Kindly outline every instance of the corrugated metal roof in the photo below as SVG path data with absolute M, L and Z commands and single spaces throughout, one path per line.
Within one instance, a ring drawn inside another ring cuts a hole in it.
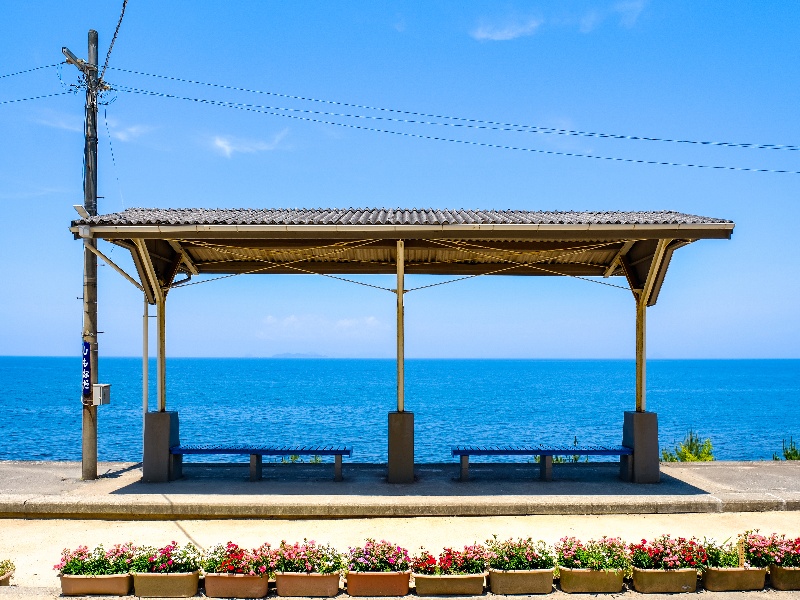
M 509 210 L 349 208 L 345 209 L 196 209 L 131 208 L 121 212 L 98 215 L 85 220 L 77 220 L 72 224 L 109 225 L 417 225 L 591 225 L 637 225 L 642 224 L 665 225 L 733 223 L 731 221 L 670 211 L 533 211 Z

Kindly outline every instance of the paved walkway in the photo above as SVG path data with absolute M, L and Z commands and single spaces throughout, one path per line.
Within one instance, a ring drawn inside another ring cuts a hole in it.
M 62 548 L 123 542 L 153 545 L 190 541 L 202 548 L 230 540 L 249 547 L 310 538 L 345 550 L 369 537 L 389 539 L 414 551 L 422 545 L 432 551 L 486 540 L 495 534 L 502 538 L 529 536 L 552 543 L 567 534 L 587 539 L 608 534 L 631 541 L 666 533 L 724 540 L 752 528 L 800 537 L 800 463 L 714 463 L 698 465 L 665 465 L 662 484 L 633 486 L 616 479 L 616 465 L 555 465 L 553 483 L 538 482 L 536 465 L 492 465 L 472 467 L 472 482 L 456 482 L 457 464 L 420 466 L 417 484 L 392 486 L 385 482 L 385 466 L 345 465 L 345 482 L 332 482 L 332 465 L 266 465 L 264 482 L 247 482 L 247 466 L 204 467 L 188 466 L 184 480 L 163 485 L 141 484 L 138 464 L 102 463 L 101 479 L 82 483 L 78 463 L 0 462 L 0 541 L 0 558 L 10 558 L 17 564 L 15 586 L 0 589 L 0 600 L 23 598 L 56 598 L 60 592 L 53 568 Z M 798 597 L 798 593 L 768 591 L 734 594 L 743 600 L 781 600 Z M 727 599 L 734 595 L 701 592 L 703 600 Z M 644 596 L 629 591 L 615 597 L 630 600 Z M 577 597 L 557 592 L 547 597 L 559 600 Z M 650 595 L 647 600 L 665 600 L 668 596 Z
M 334 482 L 332 464 L 265 464 L 263 481 L 249 482 L 247 465 L 185 465 L 183 479 L 165 484 L 142 484 L 139 463 L 100 463 L 97 481 L 81 481 L 79 463 L 0 461 L 0 517 L 42 518 L 153 519 L 288 518 L 350 518 L 400 516 L 483 516 L 553 514 L 697 513 L 787 511 L 800 511 L 800 462 L 727 462 L 662 464 L 662 483 L 645 485 L 620 481 L 616 463 L 555 464 L 553 482 L 539 482 L 537 464 L 471 464 L 469 482 L 457 482 L 458 464 L 421 465 L 416 469 L 418 481 L 412 484 L 387 484 L 385 465 L 344 464 L 344 482 Z

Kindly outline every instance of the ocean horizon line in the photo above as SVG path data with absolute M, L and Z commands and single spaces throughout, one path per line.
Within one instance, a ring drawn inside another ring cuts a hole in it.
M 347 360 L 396 361 L 395 357 L 339 356 L 313 355 L 301 353 L 283 353 L 277 355 L 261 356 L 167 356 L 167 360 L 177 359 L 182 360 Z M 435 361 L 439 360 L 456 361 L 534 361 L 547 362 L 551 361 L 564 362 L 574 361 L 635 362 L 635 357 L 410 357 L 406 356 L 404 361 Z M 647 362 L 656 361 L 800 361 L 800 357 L 648 357 Z M 15 358 L 50 359 L 63 359 L 80 358 L 80 353 L 65 355 L 6 355 L 0 354 L 0 359 Z M 142 360 L 142 355 L 101 355 L 101 359 L 131 359 Z M 148 359 L 156 361 L 156 356 L 151 354 Z

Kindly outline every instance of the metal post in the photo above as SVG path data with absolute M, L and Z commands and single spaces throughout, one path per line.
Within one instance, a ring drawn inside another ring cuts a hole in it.
M 404 412 L 404 240 L 397 240 L 397 287 L 396 291 L 397 297 L 397 412 Z
M 149 306 L 146 294 L 144 294 L 143 329 L 143 352 L 142 375 L 142 391 L 143 413 L 143 421 L 149 409 Z
M 165 346 L 165 329 L 166 317 L 165 313 L 166 303 L 166 294 L 160 294 L 156 302 L 157 308 L 157 337 L 158 347 L 157 362 L 158 412 L 165 412 L 166 408 L 166 369 Z
M 85 110 L 85 140 L 84 157 L 85 167 L 84 190 L 84 206 L 89 215 L 97 215 L 97 129 L 98 35 L 96 31 L 88 30 L 88 61 L 84 72 L 87 84 Z M 89 249 L 84 247 L 83 325 L 83 341 L 90 343 L 90 364 L 91 374 L 90 381 L 93 387 L 98 381 L 97 299 L 97 256 Z M 86 403 L 85 396 L 82 408 L 82 480 L 93 480 L 97 478 L 97 407 Z M 96 240 L 85 240 L 88 246 L 96 247 Z
M 636 294 L 636 380 L 635 384 L 636 388 L 636 412 L 645 412 L 646 408 L 646 315 L 647 303 L 646 299 L 642 293 Z

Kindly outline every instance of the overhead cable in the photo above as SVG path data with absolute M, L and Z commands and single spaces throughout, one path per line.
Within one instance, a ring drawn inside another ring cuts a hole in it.
M 595 132 L 510 123 L 470 118 L 441 115 L 329 100 L 279 93 L 205 82 L 177 77 L 154 74 L 133 70 L 111 67 L 112 70 L 138 75 L 241 92 L 259 94 L 295 100 L 333 105 L 420 117 L 449 120 L 463 123 L 462 127 L 473 127 L 483 129 L 495 129 L 505 131 L 550 134 L 610 139 L 659 142 L 752 149 L 785 150 L 794 151 L 800 150 L 798 145 L 708 141 Z M 438 125 L 459 126 L 452 123 L 434 123 Z M 358 118 L 378 118 L 361 116 Z
M 74 93 L 71 91 L 61 91 L 63 92 L 58 92 L 44 95 L 22 98 L 4 101 L 0 101 L 0 105 L 8 104 L 40 99 L 47 98 L 69 94 Z
M 111 88 L 120 92 L 139 94 L 181 100 L 241 110 L 292 119 L 392 135 L 482 147 L 542 154 L 546 155 L 583 158 L 627 163 L 715 170 L 768 173 L 800 174 L 800 171 L 781 169 L 766 169 L 743 167 L 662 161 L 607 156 L 531 148 L 470 140 L 465 140 L 383 129 L 348 123 L 344 123 L 284 112 L 277 112 L 271 107 L 234 102 L 195 98 L 115 85 Z
M 67 61 L 63 61 L 56 63 L 33 68 L 16 72 L 3 75 L 0 76 L 0 79 L 19 75 L 32 72 L 39 70 L 44 69 L 55 67 L 65 63 Z
M 112 39 L 107 52 L 102 70 L 98 79 L 102 80 L 108 67 L 109 60 L 116 40 L 124 17 L 126 7 L 128 0 L 123 0 L 121 11 Z

